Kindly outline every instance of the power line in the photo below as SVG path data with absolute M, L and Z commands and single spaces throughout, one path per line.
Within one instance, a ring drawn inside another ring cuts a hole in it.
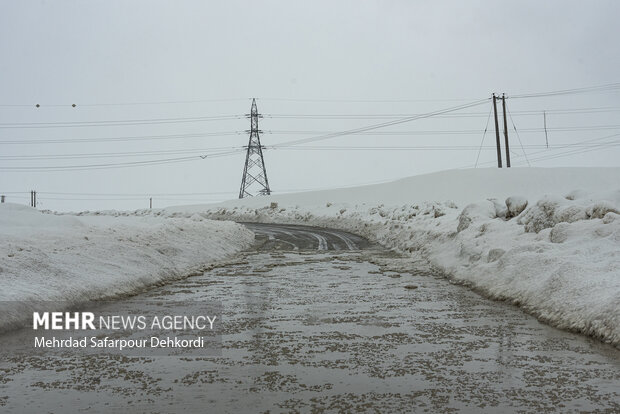
M 262 118 L 279 119 L 299 119 L 306 120 L 310 119 L 323 120 L 323 119 L 336 120 L 379 119 L 395 119 L 421 114 L 401 113 L 376 113 L 354 114 L 279 114 L 264 114 Z M 546 109 L 542 110 L 531 110 L 513 111 L 513 116 L 540 116 L 544 111 L 550 114 L 559 115 L 590 114 L 596 113 L 620 112 L 620 107 L 594 107 L 592 108 L 573 108 L 552 110 Z M 474 118 L 478 117 L 483 118 L 487 117 L 487 112 L 468 112 L 463 113 L 440 115 L 435 116 L 434 118 Z
M 8 167 L 0 166 L 1 171 L 23 172 L 58 171 L 64 171 L 87 170 L 117 168 L 134 167 L 165 164 L 193 161 L 196 161 L 202 159 L 219 157 L 232 155 L 240 152 L 236 150 L 234 151 L 230 151 L 212 154 L 190 156 L 186 157 L 171 158 L 154 160 L 128 162 L 120 163 L 96 164 L 85 165 L 55 166 Z
M 246 133 L 241 131 L 225 131 L 223 132 L 206 132 L 182 134 L 158 135 L 120 136 L 122 137 L 111 137 L 64 139 L 47 139 L 43 138 L 20 140 L 15 139 L 11 140 L 4 140 L 0 141 L 0 144 L 9 144 L 13 145 L 18 144 L 35 144 L 68 143 L 104 142 L 155 140 L 182 139 L 191 138 L 214 137 L 240 135 Z
M 424 114 L 404 118 L 397 120 L 363 127 L 320 136 L 296 140 L 291 141 L 273 146 L 274 147 L 285 145 L 297 145 L 310 142 L 327 139 L 369 131 L 409 122 L 420 119 L 427 118 L 437 115 L 477 106 L 487 101 L 489 99 L 483 99 L 481 100 L 458 106 L 435 111 Z
M 597 145 L 593 145 L 592 148 L 580 149 L 576 149 L 559 153 L 554 154 L 542 155 L 540 157 L 530 158 L 531 161 L 539 161 L 565 157 L 569 156 L 576 155 L 608 148 L 613 147 L 620 147 L 620 142 L 617 143 L 608 145 L 609 144 L 603 143 Z
M 170 154 L 189 154 L 201 153 L 205 154 L 225 150 L 243 151 L 245 147 L 216 147 L 214 148 L 198 148 L 183 150 L 170 150 L 139 152 L 134 152 L 75 154 L 68 154 L 8 156 L 0 156 L 0 160 L 11 161 L 34 160 L 44 160 L 51 159 L 56 160 L 65 159 L 134 157 Z M 432 150 L 463 151 L 478 150 L 479 154 L 483 150 L 495 149 L 495 146 L 484 146 L 482 142 L 480 146 L 468 145 L 429 145 L 407 146 L 304 146 L 277 147 L 279 151 L 288 150 L 296 150 L 301 151 L 305 150 L 320 151 L 354 150 L 363 151 L 417 151 Z M 596 144 L 562 143 L 557 143 L 550 148 L 557 149 L 575 147 L 589 147 Z M 530 148 L 534 149 L 547 148 L 546 145 L 525 145 L 521 144 L 521 148 Z
M 180 193 L 89 193 L 77 192 L 79 193 L 71 192 L 50 192 L 42 191 L 37 194 L 50 195 L 79 196 L 94 196 L 117 197 L 121 197 L 125 196 L 132 197 L 146 197 L 150 196 L 154 197 L 191 196 L 208 196 L 213 195 L 236 194 L 236 192 L 227 191 L 219 192 L 202 192 Z M 28 192 L 5 192 L 5 194 L 11 194 L 26 193 Z
M 218 115 L 220 116 L 200 117 L 170 118 L 136 119 L 124 120 L 82 121 L 47 122 L 37 123 L 8 123 L 0 124 L 0 128 L 18 129 L 25 128 L 54 128 L 58 127 L 107 126 L 148 125 L 190 122 L 201 122 L 219 120 L 235 120 L 245 118 L 245 115 Z M 267 118 L 280 119 L 348 119 L 352 120 L 359 119 L 399 119 L 413 117 L 426 117 L 426 114 L 272 114 L 263 116 Z M 571 115 L 580 113 L 584 114 L 620 111 L 620 108 L 610 107 L 603 107 L 599 108 L 579 108 L 559 110 L 516 111 L 512 114 L 539 116 L 543 112 L 558 115 Z M 485 117 L 487 113 L 464 113 L 462 114 L 437 114 L 433 116 L 438 118 L 451 117 L 457 118 L 466 117 Z M 15 141 L 0 141 L 0 143 L 19 143 Z M 233 133 L 240 134 L 240 130 Z M 226 135 L 232 132 L 225 132 Z
M 36 201 L 39 203 L 52 200 L 55 201 L 90 201 L 94 202 L 111 201 L 143 201 L 148 200 L 148 196 L 141 198 L 75 198 L 51 197 L 42 197 Z M 158 198 L 157 197 L 156 201 L 169 201 L 178 202 L 187 201 L 210 202 L 217 201 L 225 199 L 225 197 L 210 197 L 212 198 L 189 199 Z
M 475 168 L 477 167 L 480 155 L 483 145 L 484 141 L 488 128 L 491 116 L 492 111 L 492 107 L 489 111 L 485 128 L 482 138 L 474 167 Z
M 177 100 L 144 101 L 128 102 L 105 102 L 83 103 L 76 102 L 68 103 L 35 104 L 17 103 L 1 103 L 0 107 L 25 107 L 29 108 L 36 107 L 95 107 L 128 106 L 164 105 L 175 104 L 188 104 L 218 102 L 229 102 L 249 100 L 253 98 L 215 98 L 211 99 Z M 360 98 L 356 99 L 346 98 L 298 98 L 276 97 L 255 98 L 262 101 L 272 101 L 316 103 L 400 103 L 423 102 L 463 102 L 473 100 L 469 98 L 403 98 L 399 99 L 389 98 Z M 536 92 L 511 95 L 506 98 L 525 98 L 542 97 L 586 93 L 613 91 L 620 89 L 620 82 L 606 84 L 586 87 L 540 92 Z
M 177 201 L 182 200 L 176 197 L 186 197 L 190 196 L 211 199 L 217 198 L 221 199 L 223 195 L 233 195 L 237 193 L 228 191 L 222 192 L 192 193 L 93 193 L 53 192 L 37 191 L 37 195 L 41 195 L 43 200 L 81 200 L 104 201 L 112 200 L 116 201 L 135 200 L 143 200 L 149 197 L 157 197 L 158 200 L 166 200 Z M 13 195 L 26 194 L 30 192 L 24 191 L 19 191 L 15 192 L 0 192 L 2 194 L 7 194 L 14 198 L 19 198 L 19 196 L 13 197 Z
M 483 130 L 474 129 L 458 130 L 419 130 L 397 131 L 382 131 L 378 133 L 360 129 L 361 130 L 353 130 L 344 135 L 368 135 L 372 136 L 379 135 L 385 136 L 390 135 L 478 135 L 484 132 Z M 598 125 L 574 126 L 547 128 L 547 131 L 564 132 L 593 131 L 600 130 L 609 130 L 620 129 L 620 124 L 616 125 Z M 316 130 L 265 130 L 262 134 L 285 135 L 298 135 L 341 134 L 337 132 Z M 544 131 L 544 128 L 536 127 L 534 128 L 527 128 L 521 129 L 521 133 L 539 133 Z M 270 147 L 278 146 L 281 144 L 275 144 Z M 379 129 L 377 128 L 371 128 L 370 130 Z
M 282 119 L 389 119 L 393 119 L 422 114 L 402 113 L 375 113 L 353 114 L 322 114 L 318 113 L 304 114 L 293 113 L 285 114 L 276 113 L 272 114 L 262 114 L 263 118 Z M 571 108 L 551 110 L 548 109 L 513 111 L 513 115 L 525 116 L 527 115 L 538 116 L 545 111 L 551 114 L 560 115 L 583 114 L 612 112 L 616 112 L 620 111 L 620 107 L 592 107 L 590 108 Z M 240 119 L 245 115 L 237 114 L 239 115 L 222 115 L 207 117 L 173 118 L 158 118 L 139 120 L 114 120 L 92 121 L 81 121 L 84 123 L 115 123 L 124 124 L 128 122 L 148 122 L 171 121 L 188 122 L 192 121 Z M 438 118 L 456 118 L 479 117 L 486 117 L 486 112 L 471 112 L 467 113 L 442 115 L 435 116 Z M 31 123 L 22 123 L 27 125 L 48 124 L 73 124 L 77 121 L 65 121 L 63 122 Z M 15 125 L 13 122 L 1 125 Z M 13 106 L 11 105 L 0 105 L 0 107 L 5 106 Z
M 286 146 L 277 148 L 278 151 L 290 150 L 299 151 L 304 151 L 308 150 L 315 151 L 333 151 L 344 150 L 348 151 L 352 150 L 365 151 L 394 151 L 411 150 L 415 151 L 422 150 L 447 150 L 449 151 L 464 150 L 468 151 L 481 149 L 479 145 L 441 145 L 419 146 L 361 146 L 357 145 L 343 146 L 307 146 Z M 590 147 L 597 144 L 559 143 L 548 148 L 559 149 L 574 147 Z M 539 145 L 524 145 L 524 148 L 538 149 L 547 147 L 541 144 Z M 482 149 L 496 149 L 495 145 L 482 146 Z
M 269 97 L 267 98 L 256 98 L 261 100 L 290 102 L 325 103 L 399 103 L 422 102 L 454 102 L 471 101 L 472 99 L 453 98 L 441 99 L 356 99 L 320 98 L 316 99 L 292 98 L 279 98 Z
M 65 139 L 47 139 L 43 138 L 31 139 L 22 139 L 0 140 L 0 145 L 58 144 L 63 143 L 119 142 L 125 141 L 162 140 L 170 140 L 196 138 L 232 136 L 246 134 L 242 131 L 223 131 L 221 132 L 207 132 L 183 134 L 157 135 L 122 136 L 118 137 L 108 136 L 108 137 Z M 381 131 L 381 136 L 394 135 L 477 135 L 484 132 L 481 130 L 420 130 L 416 131 Z M 599 130 L 620 129 L 620 125 L 592 125 L 588 126 L 576 126 L 549 128 L 546 131 L 565 132 L 569 132 L 589 130 Z M 266 130 L 262 134 L 287 135 L 305 135 L 330 134 L 330 131 L 305 130 Z M 521 130 L 522 133 L 535 133 L 544 132 L 545 128 L 527 128 Z M 378 134 L 373 132 L 357 132 L 350 135 L 369 135 L 373 136 Z
M 421 114 L 365 114 L 273 114 L 266 117 L 289 119 L 389 119 L 389 121 L 343 131 L 268 131 L 264 133 L 295 135 L 319 135 L 313 137 L 303 138 L 273 145 L 268 149 L 287 149 L 312 150 L 335 150 L 339 149 L 377 151 L 412 150 L 445 150 L 454 151 L 478 149 L 477 165 L 481 150 L 484 148 L 484 139 L 490 118 L 487 114 L 487 123 L 480 146 L 422 146 L 362 147 L 358 146 L 344 147 L 313 147 L 299 145 L 349 135 L 455 135 L 480 134 L 480 130 L 385 131 L 376 132 L 376 130 L 421 119 L 449 117 L 473 117 L 483 113 L 452 113 L 480 105 L 489 99 L 483 99 L 478 101 Z M 196 151 L 204 154 L 183 157 L 111 163 L 61 166 L 0 167 L 4 171 L 59 171 L 116 168 L 184 162 L 200 159 L 232 155 L 243 149 L 229 146 L 221 148 L 184 150 L 180 149 L 170 150 L 134 152 L 22 155 L 2 156 L 0 160 L 22 160 L 129 157 L 140 157 L 167 154 L 187 154 Z M 163 123 L 194 122 L 241 119 L 245 115 L 217 115 L 219 116 L 88 121 L 17 123 L 0 124 L 0 128 L 45 128 L 79 126 L 102 126 L 149 125 Z M 0 144 L 27 144 L 99 142 L 162 139 L 194 138 L 210 136 L 240 135 L 241 131 L 161 135 L 146 135 L 123 137 L 65 139 L 33 139 L 0 141 Z M 620 83 L 589 87 L 510 96 L 516 98 L 550 96 L 620 90 Z M 610 107 L 596 107 L 550 110 L 544 110 L 557 115 L 568 115 L 618 111 L 620 108 Z M 620 129 L 620 125 L 591 125 L 579 126 L 556 127 L 545 131 L 571 132 Z M 604 147 L 616 147 L 616 142 L 595 144 L 570 144 L 573 152 L 578 151 L 586 152 Z M 324 100 L 328 102 L 413 102 L 419 100 Z M 525 160 L 529 163 L 525 148 L 540 148 L 536 146 L 524 146 L 514 122 L 512 113 L 509 113 L 513 127 L 521 144 Z M 546 128 L 526 128 L 519 131 L 525 133 L 539 133 Z M 543 111 L 516 111 L 520 115 L 540 115 Z M 565 148 L 561 145 L 554 145 L 552 149 Z M 147 103 L 117 103 L 137 105 Z M 220 150 L 228 150 L 220 153 L 208 153 Z M 93 104 L 93 106 L 102 106 L 106 104 Z M 153 102 L 157 104 L 166 102 Z
M 193 104 L 198 103 L 221 102 L 244 101 L 251 98 L 222 98 L 220 99 L 210 99 L 188 100 L 157 101 L 126 102 L 89 103 L 62 103 L 42 104 L 41 107 L 71 107 L 75 104 L 76 107 L 99 107 L 122 106 L 137 106 L 156 105 L 179 104 Z M 36 107 L 37 104 L 27 104 L 8 103 L 4 104 L 0 104 L 0 107 L 24 107 L 31 108 Z
M 620 146 L 620 141 L 619 143 L 617 139 L 612 141 L 595 144 L 590 146 L 585 149 L 575 149 L 568 151 L 564 153 L 560 153 L 559 155 L 563 154 L 574 155 L 571 153 L 579 153 L 579 151 L 588 152 L 592 150 L 597 150 L 605 148 Z M 586 144 L 607 139 L 618 137 L 620 136 L 620 133 L 616 133 L 614 134 L 608 135 L 579 142 L 581 144 Z M 550 154 L 548 153 L 553 147 L 548 148 L 550 149 L 535 152 L 529 154 L 530 157 L 539 154 L 546 154 L 546 156 L 550 156 L 555 157 L 558 153 Z M 543 160 L 545 156 L 540 156 L 542 157 L 532 159 L 531 157 L 529 161 L 534 161 Z M 487 165 L 495 163 L 495 161 L 487 162 L 481 164 Z M 460 168 L 467 168 L 467 166 L 463 166 L 465 167 Z
M 519 94 L 507 96 L 507 98 L 527 98 L 553 96 L 574 94 L 589 93 L 612 91 L 620 90 L 620 82 L 577 88 L 550 91 Z M 450 99 L 305 99 L 283 98 L 262 98 L 267 100 L 293 102 L 297 101 L 302 102 L 348 102 L 353 103 L 384 102 L 388 103 L 409 102 L 425 102 L 470 101 L 471 99 L 456 98 Z
M 600 92 L 613 91 L 620 90 L 620 83 L 611 83 L 602 85 L 578 88 L 559 90 L 535 93 L 528 93 L 524 94 L 510 95 L 509 98 L 514 98 L 518 99 L 523 98 L 532 98 L 545 97 L 565 95 L 574 94 L 589 93 Z
M 509 110 L 508 109 L 508 114 L 509 116 L 515 132 L 516 134 L 522 149 L 523 153 L 524 156 L 527 162 L 528 166 L 532 166 L 531 165 L 528 159 L 522 142 L 520 136 L 513 119 L 511 114 Z M 548 144 L 546 146 L 548 149 Z
M 225 150 L 240 150 L 244 147 L 229 147 L 200 148 L 177 150 L 143 151 L 145 152 L 127 152 L 105 153 L 93 153 L 71 154 L 52 154 L 28 155 L 0 156 L 0 160 L 6 160 L 10 161 L 21 160 L 64 159 L 97 158 L 104 158 L 131 157 L 135 156 L 139 157 L 144 156 L 171 154 L 205 153 L 214 152 Z
M 195 122 L 222 121 L 235 120 L 245 118 L 245 115 L 220 115 L 222 116 L 200 117 L 171 118 L 136 119 L 124 120 L 83 121 L 42 122 L 20 123 L 4 123 L 0 124 L 0 128 L 5 129 L 49 128 L 89 127 L 116 126 L 147 125 Z

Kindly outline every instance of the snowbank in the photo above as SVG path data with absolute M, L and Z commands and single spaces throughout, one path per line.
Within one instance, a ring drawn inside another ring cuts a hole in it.
M 415 177 L 385 184 L 329 191 L 311 192 L 231 201 L 217 205 L 182 206 L 157 211 L 153 214 L 169 217 L 190 217 L 195 214 L 214 219 L 305 224 L 332 227 L 353 232 L 407 254 L 420 255 L 450 278 L 468 285 L 493 298 L 511 301 L 543 320 L 558 327 L 581 332 L 620 346 L 620 180 L 620 168 L 515 168 L 502 169 L 455 170 Z M 145 210 L 136 214 L 148 214 Z
M 233 253 L 246 246 L 252 238 L 251 233 L 234 223 L 216 223 L 205 219 L 302 224 L 330 227 L 353 232 L 409 255 L 423 258 L 451 279 L 470 286 L 492 298 L 510 301 L 554 326 L 581 332 L 620 346 L 620 168 L 515 168 L 503 169 L 454 170 L 414 177 L 379 185 L 253 198 L 209 205 L 182 206 L 158 210 L 86 212 L 71 216 L 43 215 L 31 209 L 8 205 L 0 205 L 0 281 L 5 287 L 0 292 L 0 300 L 68 299 L 74 301 L 131 293 L 145 286 L 184 274 L 201 265 Z M 0 312 L 5 321 L 11 318 Z
M 233 223 L 207 220 L 200 216 L 172 219 L 153 217 L 75 216 L 44 214 L 32 208 L 11 204 L 0 204 L 0 330 L 19 325 L 31 311 L 27 305 L 40 301 L 59 301 L 77 303 L 135 293 L 146 287 L 200 271 L 213 262 L 230 256 L 248 246 L 253 240 L 253 234 L 243 226 Z

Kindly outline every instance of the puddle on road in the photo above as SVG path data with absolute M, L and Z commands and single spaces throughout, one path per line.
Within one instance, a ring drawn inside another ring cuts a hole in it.
M 181 357 L 132 358 L 115 356 L 25 357 L 13 360 L 0 377 L 0 410 L 26 412 L 94 412 L 125 411 L 129 405 L 136 412 L 276 412 L 371 411 L 490 412 L 572 410 L 620 411 L 620 351 L 594 340 L 545 326 L 513 307 L 484 299 L 467 289 L 430 275 L 427 268 L 382 250 L 342 252 L 247 252 L 235 263 L 141 294 L 143 299 L 184 301 L 221 300 L 223 304 L 222 356 L 210 357 Z

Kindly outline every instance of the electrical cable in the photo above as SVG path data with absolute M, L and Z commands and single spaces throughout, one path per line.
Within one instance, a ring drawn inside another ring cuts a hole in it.
M 102 103 L 81 103 L 61 104 L 57 103 L 53 104 L 45 104 L 39 106 L 43 107 L 75 107 L 95 107 L 124 106 L 141 106 L 152 105 L 175 104 L 188 104 L 212 102 L 246 101 L 252 98 L 223 98 L 221 99 L 211 99 L 189 100 L 165 101 L 154 101 L 132 102 Z M 30 108 L 34 107 L 37 108 L 36 104 L 0 104 L 0 107 L 26 107 Z
M 201 159 L 221 157 L 236 154 L 240 151 L 229 151 L 219 153 L 173 158 L 153 160 L 128 162 L 122 163 L 95 164 L 87 165 L 57 166 L 47 166 L 41 167 L 37 166 L 27 167 L 10 167 L 0 166 L 0 171 L 26 172 L 53 171 L 65 171 L 86 170 L 103 169 L 116 168 L 133 167 L 164 164 L 194 161 Z
M 396 151 L 411 150 L 415 151 L 424 150 L 437 150 L 456 151 L 460 150 L 469 151 L 477 151 L 480 147 L 479 145 L 436 145 L 400 146 L 357 146 L 353 145 L 345 146 L 307 146 L 293 146 L 279 147 L 277 151 L 285 151 L 289 150 L 300 151 L 304 151 L 308 150 L 315 151 L 367 151 Z M 572 147 L 590 147 L 597 144 L 563 143 L 559 143 L 548 148 L 560 149 Z M 532 145 L 524 145 L 524 147 L 534 149 L 547 148 L 544 144 L 534 144 Z M 485 150 L 496 150 L 496 145 L 487 145 L 482 147 Z M 270 147 L 264 147 L 263 150 L 269 150 Z
M 131 157 L 135 156 L 139 157 L 146 156 L 168 154 L 168 155 L 177 154 L 200 153 L 218 152 L 224 150 L 236 150 L 243 149 L 243 147 L 216 147 L 212 148 L 173 150 L 150 151 L 140 152 L 129 152 L 107 153 L 94 153 L 72 154 L 54 154 L 28 155 L 0 156 L 0 160 L 12 161 L 23 160 L 38 160 L 49 159 L 60 160 L 58 159 L 105 158 Z
M 480 153 L 481 153 L 484 141 L 489 124 L 492 111 L 492 107 L 489 111 L 485 128 L 480 145 L 480 147 L 477 155 L 476 160 L 474 167 L 476 169 L 479 161 Z
M 354 130 L 347 133 L 346 135 L 367 135 L 371 136 L 380 135 L 384 136 L 391 135 L 480 135 L 484 130 L 472 129 L 470 130 L 421 130 L 399 131 L 381 131 L 380 133 Z M 620 124 L 616 125 L 598 125 L 574 126 L 547 128 L 547 131 L 562 132 L 573 132 L 586 131 L 605 130 L 620 129 Z M 335 134 L 342 135 L 337 132 L 313 130 L 265 130 L 261 132 L 264 135 L 314 135 L 324 134 L 329 135 Z M 521 129 L 522 133 L 539 133 L 544 131 L 544 128 L 537 127 Z M 271 146 L 276 146 L 281 144 L 275 144 Z
M 40 128 L 53 128 L 86 127 L 117 126 L 144 125 L 169 124 L 174 123 L 200 122 L 215 121 L 224 121 L 235 120 L 245 118 L 245 115 L 220 115 L 222 116 L 200 117 L 176 118 L 132 119 L 134 120 L 115 120 L 93 121 L 74 121 L 52 122 L 9 123 L 0 123 L 0 129 L 17 129 Z
M 529 161 L 523 145 L 517 129 L 511 114 L 509 110 L 507 109 L 509 117 L 513 126 L 514 130 L 516 134 L 522 149 L 523 153 L 524 156 L 527 162 L 528 166 L 532 166 L 531 165 Z
M 295 140 L 280 144 L 276 144 L 270 148 L 276 148 L 283 145 L 297 145 L 305 143 L 334 138 L 347 135 L 350 135 L 361 132 L 365 132 L 382 128 L 409 122 L 420 119 L 432 117 L 432 116 L 460 110 L 480 105 L 485 102 L 487 102 L 489 98 L 458 106 L 435 111 L 420 115 L 417 115 L 396 120 L 349 130 L 308 138 Z
M 565 152 L 569 155 L 573 155 L 569 153 L 576 151 L 582 151 L 587 152 L 592 150 L 596 150 L 605 148 L 614 147 L 620 145 L 620 140 L 615 140 L 608 142 L 598 143 L 584 149 L 575 149 Z M 616 137 L 620 136 L 620 133 L 616 133 L 614 134 L 608 135 L 583 141 L 578 144 L 584 144 L 599 141 Z M 528 154 L 531 156 L 539 154 L 546 154 L 549 156 L 553 156 L 557 154 L 548 154 L 550 150 L 544 150 Z M 481 165 L 487 165 L 496 163 L 494 161 L 486 162 Z M 533 159 L 535 161 L 542 160 L 544 156 L 540 156 L 542 157 Z M 461 168 L 468 168 L 468 166 L 460 167 Z
M 9 144 L 13 145 L 18 144 L 40 144 L 73 143 L 98 142 L 109 142 L 155 140 L 180 139 L 190 138 L 213 137 L 228 136 L 245 134 L 245 132 L 239 131 L 230 131 L 228 132 L 208 132 L 185 134 L 157 135 L 131 136 L 119 137 L 84 138 L 68 139 L 50 139 L 4 140 L 0 140 L 0 144 Z
M 419 115 L 421 114 L 411 114 L 401 113 L 391 114 L 387 113 L 377 114 L 372 114 L 369 113 L 365 114 L 263 114 L 262 117 L 272 119 L 284 119 L 321 120 L 325 119 L 330 120 L 384 119 L 390 119 L 401 118 L 409 116 Z M 619 107 L 594 107 L 592 108 L 574 108 L 551 110 L 535 110 L 513 111 L 513 116 L 538 116 L 545 111 L 550 114 L 559 115 L 590 114 L 595 113 L 616 112 L 620 111 Z M 487 117 L 486 112 L 468 112 L 463 113 L 440 115 L 435 116 L 435 118 L 464 118 Z
M 519 94 L 507 96 L 507 98 L 519 99 L 524 98 L 533 98 L 555 96 L 574 94 L 597 92 L 607 91 L 611 91 L 620 90 L 620 83 L 611 83 L 602 85 L 570 89 L 533 93 Z

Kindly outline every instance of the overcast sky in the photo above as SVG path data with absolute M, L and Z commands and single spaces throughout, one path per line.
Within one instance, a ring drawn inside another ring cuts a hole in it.
M 235 198 L 238 194 L 248 136 L 250 98 L 257 97 L 268 176 L 273 193 L 371 183 L 452 168 L 474 167 L 481 146 L 478 168 L 495 166 L 493 119 L 486 127 L 492 101 L 442 116 L 408 122 L 362 134 L 340 136 L 293 147 L 269 148 L 280 143 L 353 129 L 479 101 L 495 92 L 507 94 L 509 134 L 514 166 L 618 166 L 620 157 L 620 89 L 614 86 L 595 92 L 526 98 L 517 95 L 620 83 L 620 24 L 620 2 L 614 1 L 239 1 L 4 1 L 0 3 L 0 189 L 10 201 L 28 203 L 30 189 L 38 190 L 39 207 L 64 210 L 145 208 L 152 193 L 155 207 Z M 147 166 L 111 165 L 151 160 L 175 161 Z M 225 153 L 223 157 L 201 159 L 199 155 Z M 81 167 L 70 171 L 53 170 L 48 167 Z M 543 110 L 547 112 L 547 138 L 544 130 Z

